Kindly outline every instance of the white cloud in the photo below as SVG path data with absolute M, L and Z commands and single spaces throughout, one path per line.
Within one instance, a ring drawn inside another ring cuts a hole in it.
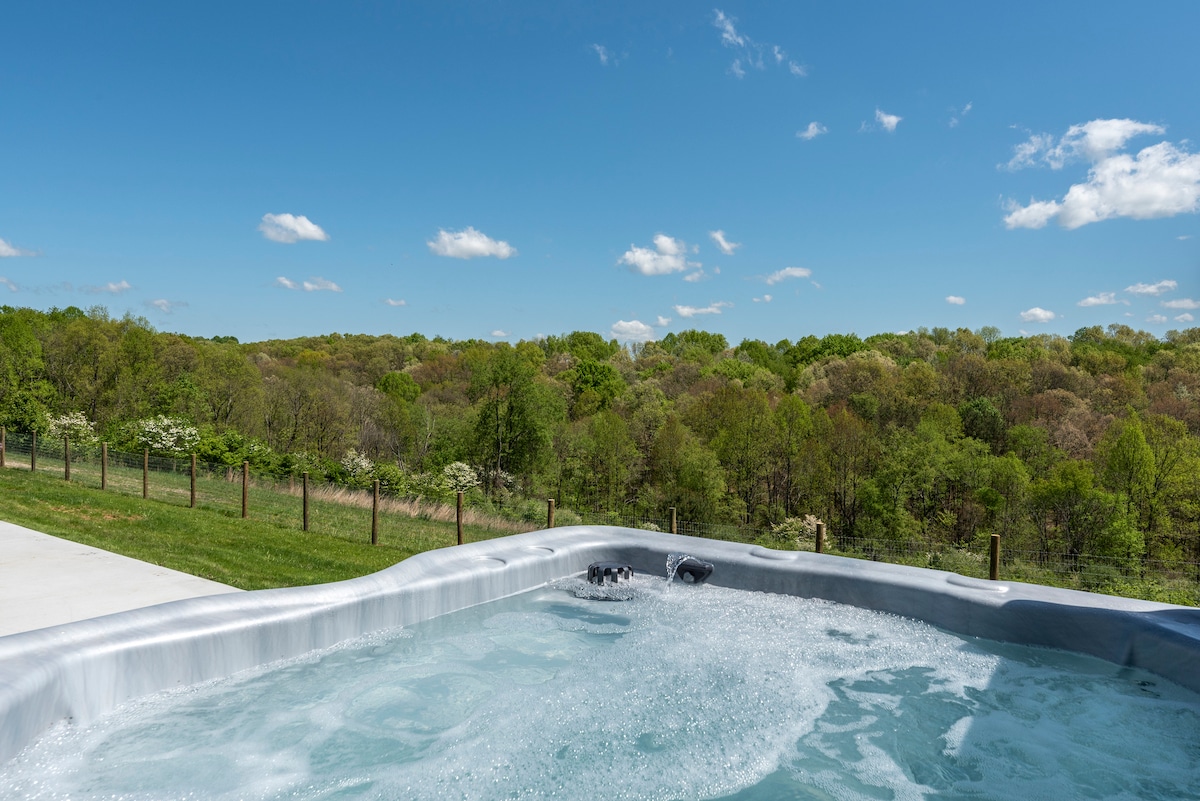
M 827 127 L 816 121 L 811 121 L 804 130 L 796 132 L 796 137 L 808 141 L 828 132 Z
M 1194 316 L 1189 313 L 1185 312 L 1173 318 L 1177 321 L 1186 323 L 1194 321 Z
M 735 20 L 729 17 L 719 10 L 715 10 L 714 26 L 718 28 L 721 32 L 721 39 L 723 44 L 728 47 L 744 47 L 747 43 L 747 39 L 738 33 L 735 26 Z
M 315 277 L 303 282 L 302 286 L 305 292 L 322 291 L 343 292 L 342 288 L 335 283 L 326 279 L 319 277 Z
M 1177 282 L 1169 279 L 1160 281 L 1154 284 L 1138 283 L 1125 288 L 1125 292 L 1137 295 L 1143 295 L 1158 296 L 1170 291 L 1174 291 L 1177 287 Z
M 1190 235 L 1182 235 L 1175 238 L 1180 241 L 1186 241 L 1192 238 L 1192 236 Z
M 730 302 L 722 301 L 718 301 L 713 303 L 706 307 L 696 307 L 684 305 L 677 305 L 672 308 L 682 317 L 689 318 L 700 315 L 714 314 L 718 315 L 722 313 L 722 309 L 734 305 Z
M 188 306 L 187 302 L 173 301 L 166 299 L 156 299 L 146 302 L 146 306 L 156 309 L 165 314 L 172 314 L 176 308 L 184 308 Z
M 1092 223 L 1119 217 L 1143 220 L 1200 212 L 1200 154 L 1189 153 L 1185 148 L 1165 141 L 1144 148 L 1135 155 L 1116 152 L 1135 136 L 1165 131 L 1161 126 L 1123 120 L 1095 120 L 1084 125 L 1072 126 L 1057 144 L 1045 135 L 1036 135 L 1018 148 L 1007 166 L 1012 169 L 1043 163 L 1056 170 L 1080 156 L 1092 162 L 1085 182 L 1071 185 L 1061 201 L 1032 201 L 1026 208 L 1010 201 L 1005 222 L 1008 228 L 1039 228 L 1055 217 L 1062 228 L 1073 229 Z
M 284 276 L 278 276 L 275 281 L 275 285 L 290 290 L 295 290 L 299 288 L 299 285 Z
M 1006 205 L 1006 209 L 1010 213 L 1003 218 L 1007 229 L 1023 228 L 1038 229 L 1042 228 L 1061 211 L 1060 205 L 1054 201 L 1031 201 L 1028 206 L 1023 207 L 1015 201 L 1010 200 Z
M 899 123 L 903 118 L 897 115 L 889 114 L 877 108 L 875 112 L 875 120 L 889 133 L 894 132 Z
M 17 248 L 3 239 L 0 239 L 0 258 L 28 256 L 32 255 L 30 252 Z
M 1193 310 L 1200 309 L 1200 301 L 1188 298 L 1160 302 L 1162 307 L 1172 309 L 1178 309 Z
M 500 329 L 496 329 L 491 332 L 491 336 L 499 338 L 507 337 L 508 333 Z
M 773 296 L 769 294 L 765 294 L 760 298 L 757 297 L 752 299 L 755 303 L 763 302 L 761 303 L 769 303 L 773 300 Z
M 10 292 L 17 292 L 18 288 L 16 284 L 9 279 L 5 277 L 0 277 L 0 286 L 4 286 L 8 288 Z
M 263 216 L 257 229 L 269 240 L 282 243 L 291 244 L 301 240 L 320 241 L 325 241 L 330 238 L 321 227 L 311 221 L 305 215 L 298 216 L 287 213 L 279 214 L 272 214 L 268 213 Z
M 125 292 L 133 288 L 127 281 L 123 280 L 119 282 L 110 282 L 102 286 L 87 286 L 81 287 L 82 291 L 91 294 L 99 294 L 103 293 L 118 294 Z
M 1118 303 L 1115 292 L 1102 292 L 1094 296 L 1086 297 L 1076 304 L 1081 307 L 1089 307 L 1105 305 L 1112 305 Z
M 946 302 L 953 305 L 963 305 L 966 303 L 966 299 L 964 297 L 952 295 L 948 295 L 945 299 Z
M 728 241 L 723 230 L 708 231 L 710 236 L 720 251 L 725 255 L 732 256 L 737 248 L 741 247 L 741 243 L 735 243 Z
M 607 66 L 612 56 L 609 50 L 601 44 L 593 44 L 592 48 L 596 53 L 602 65 Z
M 408 305 L 406 300 L 402 299 L 397 300 L 395 299 L 388 298 L 384 301 L 386 305 L 393 307 L 403 307 Z
M 949 122 L 949 127 L 957 127 L 963 118 L 969 114 L 973 107 L 973 102 L 969 102 L 960 110 L 955 110 Z
M 644 275 L 663 275 L 700 267 L 700 263 L 690 262 L 686 259 L 687 247 L 685 242 L 663 234 L 656 234 L 654 238 L 654 249 L 642 248 L 631 244 L 630 249 L 623 254 L 618 263 L 627 265 Z
M 1162 324 L 1167 322 L 1167 317 L 1160 314 L 1153 314 L 1146 318 L 1146 322 L 1157 324 Z
M 451 232 L 439 228 L 438 237 L 425 243 L 434 254 L 447 257 L 463 259 L 492 256 L 501 259 L 506 259 L 518 254 L 517 250 L 504 241 L 496 241 L 470 226 L 461 231 Z
M 704 280 L 707 276 L 703 269 L 701 269 L 684 276 L 683 281 L 694 283 Z
M 610 337 L 622 342 L 646 342 L 655 339 L 655 333 L 652 327 L 637 320 L 626 321 L 620 320 L 611 326 Z
M 659 315 L 656 319 L 655 325 L 661 327 L 667 326 L 671 322 L 671 318 Z
M 1055 319 L 1057 315 L 1050 311 L 1038 307 L 1034 307 L 1020 313 L 1020 317 L 1023 321 L 1044 323 Z
M 746 74 L 746 66 L 759 70 L 764 70 L 768 59 L 780 68 L 785 67 L 792 76 L 804 77 L 808 74 L 805 66 L 788 57 L 786 51 L 778 45 L 757 42 L 737 30 L 736 19 L 727 15 L 719 9 L 714 9 L 713 25 L 720 31 L 722 45 L 740 51 L 740 55 L 732 62 L 729 70 L 736 78 L 743 79 Z
M 784 280 L 792 278 L 806 278 L 811 276 L 812 272 L 810 269 L 798 267 L 787 267 L 769 275 L 765 280 L 768 285 L 774 285 Z
M 1140 135 L 1166 133 L 1163 127 L 1127 119 L 1097 119 L 1081 125 L 1073 125 L 1057 142 L 1052 134 L 1032 134 L 1027 141 L 1014 147 L 1014 155 L 1006 166 L 1010 170 L 1044 164 L 1055 170 L 1062 169 L 1065 164 L 1080 158 L 1093 162 L 1101 161 L 1124 147 L 1129 140 Z

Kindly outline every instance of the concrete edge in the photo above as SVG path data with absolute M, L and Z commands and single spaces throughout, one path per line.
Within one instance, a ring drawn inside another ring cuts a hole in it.
M 423 553 L 375 574 L 334 584 L 229 594 L 182 600 L 0 639 L 0 762 L 12 757 L 55 722 L 65 719 L 85 723 L 126 701 L 161 690 L 227 676 L 235 672 L 324 647 L 374 630 L 407 625 L 541 586 L 555 579 L 580 573 L 593 561 L 620 561 L 646 573 L 664 574 L 667 553 L 684 551 L 714 564 L 713 585 L 819 598 L 923 620 L 959 634 L 1073 650 L 1126 666 L 1142 668 L 1200 692 L 1200 609 L 1009 582 L 987 582 L 938 571 L 621 528 L 580 526 L 541 531 Z

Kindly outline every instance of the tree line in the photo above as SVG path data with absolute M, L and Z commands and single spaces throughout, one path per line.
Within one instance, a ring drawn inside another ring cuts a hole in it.
M 675 506 L 681 519 L 744 524 L 764 529 L 810 513 L 822 519 L 835 539 L 965 546 L 999 532 L 1010 549 L 1105 557 L 1131 566 L 1145 560 L 1200 560 L 1200 328 L 1169 332 L 1163 339 L 1123 325 L 1082 328 L 1070 336 L 1002 337 L 995 328 L 919 330 L 903 334 L 806 336 L 773 344 L 747 339 L 733 347 L 722 335 L 691 329 L 630 347 L 581 331 L 516 344 L 410 336 L 337 334 L 249 343 L 230 337 L 200 338 L 156 331 L 143 318 L 110 316 L 104 308 L 35 310 L 0 306 L 0 423 L 12 430 L 49 432 L 53 423 L 80 412 L 99 438 L 133 448 L 171 421 L 195 429 L 187 447 L 209 461 L 241 462 L 281 475 L 306 469 L 347 484 L 377 478 L 393 493 L 433 493 L 448 465 L 470 465 L 479 483 L 470 493 L 474 504 L 502 507 L 553 497 L 561 508 L 597 515 L 660 517 Z M 170 440 L 154 447 L 169 455 Z

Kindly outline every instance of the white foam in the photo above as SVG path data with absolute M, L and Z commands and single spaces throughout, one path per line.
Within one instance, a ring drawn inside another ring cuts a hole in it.
M 1009 798 L 1092 795 L 1115 798 L 1200 796 L 1191 767 L 1200 756 L 1200 698 L 1176 687 L 1087 658 L 961 639 L 921 623 L 820 601 L 730 591 L 711 586 L 683 587 L 640 576 L 622 586 L 631 600 L 614 602 L 576 598 L 576 581 L 330 649 L 226 680 L 132 704 L 90 728 L 58 727 L 0 772 L 0 798 L 463 798 L 573 798 L 644 799 L 719 798 L 752 788 L 746 798 L 821 792 L 832 798 L 920 798 L 932 793 Z

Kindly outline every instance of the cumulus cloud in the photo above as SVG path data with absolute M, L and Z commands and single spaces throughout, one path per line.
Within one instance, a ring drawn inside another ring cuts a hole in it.
M 1200 301 L 1188 298 L 1179 299 L 1161 302 L 1161 307 L 1172 309 L 1178 309 L 1193 310 L 1200 309 Z
M 607 66 L 613 57 L 609 50 L 605 46 L 598 44 L 593 44 L 592 48 L 598 56 L 600 62 L 603 66 Z
M 291 244 L 302 240 L 319 241 L 325 241 L 329 239 L 328 234 L 319 226 L 302 215 L 298 216 L 287 213 L 279 214 L 268 213 L 263 216 L 257 229 L 269 240 L 282 243 Z
M 1038 307 L 1034 307 L 1020 313 L 1020 319 L 1027 322 L 1035 322 L 1044 323 L 1055 319 L 1057 315 L 1051 311 Z
M 1118 303 L 1115 292 L 1101 292 L 1094 296 L 1086 297 L 1076 304 L 1081 307 L 1089 307 L 1105 305 L 1112 305 Z
M 718 230 L 714 231 L 710 231 L 709 235 L 721 252 L 725 255 L 732 256 L 737 248 L 741 247 L 741 243 L 734 243 L 727 240 L 724 230 Z
M 1141 295 L 1158 296 L 1170 291 L 1174 291 L 1177 287 L 1177 282 L 1169 279 L 1160 281 L 1154 284 L 1138 283 L 1125 288 L 1125 292 L 1137 295 Z
M 661 315 L 658 315 L 656 319 L 655 325 L 662 327 L 668 326 L 672 319 Z
M 773 296 L 770 294 L 764 294 L 761 298 L 757 297 L 752 299 L 755 303 L 763 302 L 761 303 L 769 303 L 773 300 Z
M 1179 241 L 1186 241 L 1191 239 L 1193 237 L 1190 235 L 1180 235 L 1175 238 Z
M 29 252 L 18 248 L 3 239 L 0 239 L 0 258 L 5 258 L 27 256 L 33 255 Z
M 492 337 L 500 338 L 507 337 L 508 333 L 500 329 L 496 329 L 491 332 Z
M 897 115 L 885 113 L 881 109 L 877 108 L 875 112 L 875 119 L 884 129 L 890 133 L 895 131 L 899 123 L 903 118 Z
M 827 127 L 816 121 L 811 121 L 805 129 L 796 132 L 796 137 L 808 141 L 812 140 L 819 136 L 828 132 Z
M 81 287 L 82 291 L 91 294 L 100 294 L 104 293 L 113 294 L 120 294 L 133 288 L 127 281 L 123 280 L 119 282 L 110 282 L 101 286 L 87 286 Z
M 9 279 L 5 277 L 0 277 L 0 286 L 3 286 L 9 289 L 10 292 L 17 292 L 18 288 L 16 284 Z
M 1186 312 L 1178 315 L 1174 318 L 1176 321 L 1186 323 L 1191 322 L 1195 319 L 1192 314 Z
M 963 118 L 969 114 L 973 107 L 973 102 L 969 102 L 960 110 L 956 109 L 954 110 L 949 122 L 949 127 L 953 128 L 958 126 Z
M 807 76 L 807 69 L 801 64 L 790 58 L 784 49 L 778 45 L 757 42 L 747 35 L 738 31 L 736 24 L 736 19 L 715 8 L 714 12 L 713 25 L 720 32 L 721 42 L 725 47 L 738 51 L 738 55 L 731 64 L 729 71 L 740 80 L 745 77 L 747 67 L 764 71 L 769 63 L 777 67 L 786 69 L 792 76 L 803 77 Z
M 963 305 L 966 303 L 966 299 L 961 296 L 951 295 L 947 295 L 945 299 L 946 302 L 953 305 Z
M 1165 130 L 1160 126 L 1123 119 L 1119 120 L 1095 120 L 1084 125 L 1072 126 L 1059 142 L 1046 135 L 1035 135 L 1018 147 L 1007 166 L 1010 170 L 1042 164 L 1056 170 L 1077 159 L 1086 159 L 1090 164 L 1086 181 L 1071 185 L 1060 201 L 1032 201 L 1027 207 L 1011 201 L 1005 206 L 1009 214 L 1004 218 L 1007 228 L 1041 228 L 1054 218 L 1062 228 L 1073 229 L 1112 218 L 1125 217 L 1140 220 L 1168 217 L 1200 211 L 1200 154 L 1189 153 L 1184 146 L 1165 141 L 1144 148 L 1134 155 L 1118 151 L 1133 137 L 1146 134 L 1161 134 Z
M 1157 324 L 1162 324 L 1167 322 L 1167 317 L 1163 315 L 1159 314 L 1153 314 L 1146 318 L 1146 322 Z
M 388 298 L 384 301 L 386 305 L 393 307 L 403 307 L 408 305 L 406 300 L 402 299 L 394 299 Z
M 493 256 L 500 259 L 506 259 L 517 255 L 517 250 L 504 241 L 497 241 L 470 226 L 463 230 L 455 232 L 439 229 L 436 239 L 427 241 L 427 245 L 434 254 L 447 257 L 465 259 Z
M 618 261 L 619 264 L 624 264 L 644 275 L 663 275 L 701 267 L 699 263 L 687 261 L 687 246 L 685 242 L 660 233 L 654 236 L 654 249 L 639 247 L 631 244 L 630 250 L 626 251 Z
M 314 277 L 299 283 L 291 280 L 283 276 L 278 276 L 275 281 L 275 285 L 288 290 L 298 290 L 302 289 L 307 292 L 322 291 L 343 292 L 342 288 L 335 283 L 321 277 Z
M 696 307 L 684 305 L 675 305 L 673 308 L 681 317 L 690 318 L 695 316 L 713 314 L 718 315 L 722 313 L 722 309 L 734 305 L 730 302 L 724 301 L 719 301 L 713 303 L 706 307 Z
M 302 287 L 306 292 L 322 291 L 343 292 L 342 288 L 335 283 L 321 277 L 315 277 L 303 282 Z
M 620 320 L 611 325 L 610 337 L 621 342 L 647 342 L 655 339 L 655 332 L 651 326 L 637 320 L 626 321 Z
M 696 271 L 685 276 L 683 280 L 686 282 L 694 283 L 699 282 L 708 277 L 703 268 Z
M 771 274 L 764 279 L 768 285 L 774 285 L 788 279 L 795 278 L 806 278 L 811 276 L 812 272 L 810 269 L 799 267 L 787 267 Z
M 188 306 L 187 302 L 178 301 L 173 301 L 166 299 L 155 299 L 146 302 L 146 306 L 156 309 L 165 314 L 172 314 L 176 308 L 184 308 Z
M 1074 160 L 1084 159 L 1094 163 L 1102 160 L 1122 149 L 1129 140 L 1137 136 L 1151 134 L 1161 135 L 1166 132 L 1163 127 L 1127 119 L 1097 119 L 1084 124 L 1074 125 L 1059 139 L 1050 134 L 1031 134 L 1029 139 L 1015 146 L 1013 156 L 1004 167 L 1013 170 L 1042 165 L 1058 170 Z

